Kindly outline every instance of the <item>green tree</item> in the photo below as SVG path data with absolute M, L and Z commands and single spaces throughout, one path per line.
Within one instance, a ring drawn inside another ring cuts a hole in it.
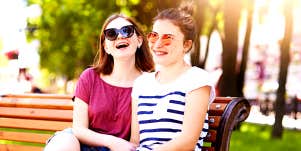
M 40 4 L 42 11 L 42 15 L 36 19 L 28 19 L 28 25 L 29 29 L 38 29 L 36 30 L 29 30 L 28 37 L 39 39 L 41 43 L 39 51 L 41 59 L 41 67 L 46 68 L 49 72 L 54 73 L 59 76 L 63 76 L 68 80 L 72 79 L 78 76 L 84 68 L 93 63 L 93 59 L 98 49 L 98 40 L 99 32 L 105 19 L 114 12 L 118 12 L 121 8 L 116 5 L 115 1 L 82 0 L 78 1 L 70 0 L 28 0 L 29 4 Z

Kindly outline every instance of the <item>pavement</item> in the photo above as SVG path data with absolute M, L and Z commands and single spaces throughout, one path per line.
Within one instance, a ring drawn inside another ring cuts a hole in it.
M 262 114 L 259 109 L 259 106 L 253 105 L 251 107 L 250 113 L 248 117 L 245 121 L 251 123 L 261 124 L 268 125 L 273 125 L 275 120 L 275 117 L 273 113 L 271 113 L 267 116 Z M 299 130 L 301 131 L 301 114 L 299 111 L 298 116 L 297 120 L 296 118 L 295 120 L 292 115 L 284 115 L 282 123 L 284 128 L 290 129 Z

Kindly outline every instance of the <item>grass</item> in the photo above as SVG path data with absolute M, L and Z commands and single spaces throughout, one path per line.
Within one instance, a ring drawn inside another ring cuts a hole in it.
M 0 128 L 1 131 L 8 131 L 15 132 L 13 131 L 24 132 L 36 133 L 45 134 L 53 134 L 53 132 L 52 131 L 36 130 L 29 130 L 23 129 L 7 128 Z M 36 146 L 44 146 L 44 144 L 36 143 L 22 142 L 16 141 L 0 140 L 0 144 L 14 144 L 21 145 Z
M 284 130 L 282 139 L 271 139 L 271 135 L 272 127 L 268 125 L 260 125 L 245 123 L 243 123 L 240 128 L 240 130 L 233 131 L 231 138 L 230 147 L 230 151 L 294 151 L 301 150 L 301 131 L 293 130 Z

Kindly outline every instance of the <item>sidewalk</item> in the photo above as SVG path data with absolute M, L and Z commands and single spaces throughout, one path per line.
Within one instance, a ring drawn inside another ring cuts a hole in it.
M 252 123 L 261 124 L 273 125 L 275 119 L 274 114 L 271 114 L 267 116 L 263 115 L 259 110 L 259 107 L 254 105 L 251 108 L 250 114 L 248 118 L 247 117 L 246 122 Z M 301 118 L 300 118 L 296 120 L 290 116 L 286 115 L 283 118 L 282 125 L 283 123 L 284 128 L 290 129 L 294 129 L 301 130 Z

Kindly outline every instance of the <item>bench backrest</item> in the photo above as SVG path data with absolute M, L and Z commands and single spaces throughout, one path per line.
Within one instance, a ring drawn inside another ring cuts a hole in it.
M 73 107 L 72 96 L 68 95 L 36 94 L 24 94 L 14 95 L 10 94 L 8 95 L 4 95 L 0 97 L 0 150 L 15 151 L 19 150 L 26 151 L 41 151 L 46 141 L 54 132 L 71 126 L 72 122 L 72 111 Z M 229 149 L 230 139 L 232 131 L 236 125 L 243 121 L 248 117 L 250 110 L 250 104 L 245 98 L 223 97 L 217 97 L 214 102 L 210 105 L 209 114 L 209 131 L 207 136 L 204 141 L 206 146 L 202 150 L 209 151 L 228 151 Z M 20 144 L 16 143 L 8 143 L 7 140 L 15 142 L 29 142 Z M 3 144 L 1 140 L 6 140 Z
M 209 131 L 204 141 L 206 146 L 201 150 L 208 151 L 228 151 L 229 149 L 231 135 L 233 130 L 239 123 L 244 121 L 248 116 L 250 112 L 250 105 L 248 101 L 244 98 L 240 97 L 241 98 L 231 97 L 217 97 L 211 105 L 210 104 L 209 111 Z
M 56 131 L 61 130 L 67 127 L 71 127 L 72 121 L 72 113 L 73 107 L 72 96 L 66 95 L 38 94 L 22 94 L 14 95 L 11 94 L 7 95 L 3 95 L 0 99 L 0 150 L 15 151 L 41 151 L 44 145 L 46 140 Z M 7 140 L 17 142 L 22 142 L 22 145 L 15 145 L 19 143 L 16 143 L 11 144 L 8 142 L 1 143 L 1 140 Z

